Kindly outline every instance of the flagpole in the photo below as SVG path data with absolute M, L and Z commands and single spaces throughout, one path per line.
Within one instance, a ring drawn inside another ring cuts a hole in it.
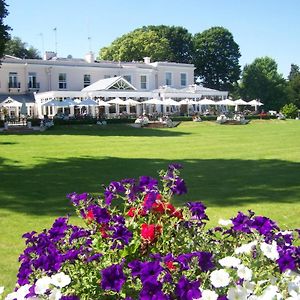
M 55 48 L 56 58 L 58 56 L 57 49 L 57 30 L 56 26 L 53 30 L 55 35 Z

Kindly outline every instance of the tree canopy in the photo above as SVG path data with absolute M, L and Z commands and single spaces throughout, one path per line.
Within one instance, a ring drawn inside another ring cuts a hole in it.
M 250 100 L 258 98 L 264 103 L 264 109 L 274 109 L 279 110 L 287 101 L 286 86 L 286 82 L 282 75 L 278 73 L 277 68 L 277 63 L 272 58 L 268 57 L 263 57 L 261 58 L 256 58 L 253 63 L 245 66 L 242 73 L 242 80 L 240 86 L 240 92 L 242 97 L 246 99 Z
M 288 92 L 289 100 L 300 108 L 300 71 L 299 66 L 295 64 L 291 64 L 291 69 L 290 73 L 288 77 L 289 81 L 288 82 Z
M 19 37 L 15 37 L 12 39 L 8 40 L 5 46 L 5 50 L 4 52 L 6 55 L 10 55 L 21 58 L 26 59 L 40 59 L 39 51 L 35 48 L 32 46 L 27 47 L 27 43 L 23 42 Z
M 3 56 L 6 42 L 8 41 L 10 37 L 9 33 L 8 33 L 11 28 L 7 25 L 4 24 L 4 19 L 8 14 L 7 5 L 4 0 L 0 0 L 0 58 L 4 57 Z
M 222 90 L 230 90 L 233 84 L 239 79 L 240 71 L 239 59 L 241 55 L 240 53 L 238 44 L 234 40 L 232 34 L 226 29 L 222 27 L 213 27 L 200 33 L 195 34 L 194 39 L 194 63 L 196 68 L 195 75 L 200 77 L 205 87 L 214 88 Z
M 149 56 L 155 61 L 167 61 L 189 63 L 192 61 L 192 36 L 185 28 L 181 27 L 159 25 L 161 26 L 146 26 L 137 29 L 114 40 L 110 46 L 100 49 L 99 58 L 104 60 L 141 61 L 144 57 Z

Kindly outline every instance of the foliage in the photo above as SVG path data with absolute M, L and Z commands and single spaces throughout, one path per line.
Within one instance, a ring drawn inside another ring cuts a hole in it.
M 288 77 L 289 81 L 288 82 L 288 89 L 287 89 L 290 102 L 294 103 L 296 105 L 300 108 L 300 75 L 299 66 L 294 64 L 292 64 L 290 73 Z
M 263 216 L 256 216 L 251 210 L 246 214 L 240 212 L 230 220 L 220 220 L 220 226 L 206 231 L 205 226 L 208 219 L 205 206 L 200 202 L 188 202 L 184 208 L 177 208 L 169 202 L 174 195 L 181 195 L 187 192 L 184 180 L 180 176 L 180 164 L 171 164 L 166 171 L 159 171 L 161 186 L 155 178 L 143 175 L 137 180 L 132 178 L 112 182 L 104 189 L 104 194 L 98 197 L 93 197 L 87 193 L 72 193 L 67 196 L 75 207 L 78 215 L 85 223 L 84 227 L 69 224 L 68 216 L 56 219 L 51 228 L 40 233 L 30 232 L 24 234 L 26 248 L 20 258 L 17 289 L 5 299 L 25 299 L 29 297 L 36 299 L 198 299 L 274 299 L 300 297 L 300 247 L 295 243 L 299 237 L 300 230 L 281 231 L 275 222 Z
M 146 31 L 142 29 L 138 29 L 124 35 L 112 42 L 111 46 L 102 48 L 99 53 L 99 59 L 107 60 L 120 61 L 142 61 L 144 57 L 148 56 L 157 61 L 166 56 L 170 49 L 168 41 L 166 38 L 161 38 L 155 31 L 151 30 Z
M 281 110 L 282 113 L 288 118 L 296 118 L 298 115 L 299 110 L 297 106 L 295 104 L 291 103 L 284 105 Z
M 14 38 L 7 41 L 5 48 L 5 54 L 13 56 L 24 59 L 40 59 L 39 51 L 32 46 L 31 45 L 28 49 L 27 43 L 23 42 L 19 37 L 14 37 Z
M 5 47 L 6 42 L 8 41 L 10 36 L 8 32 L 12 29 L 11 28 L 3 23 L 4 19 L 8 14 L 7 5 L 5 2 L 5 0 L 0 0 L 0 57 L 1 59 L 4 53 Z
M 159 25 L 161 26 L 146 26 L 137 29 L 114 40 L 110 46 L 102 48 L 99 53 L 99 58 L 104 60 L 125 61 L 139 61 L 143 60 L 143 57 L 150 57 L 155 61 L 170 61 L 186 63 L 191 62 L 192 42 L 192 38 L 190 33 L 185 28 L 181 27 Z
M 245 66 L 242 74 L 242 78 L 240 86 L 240 92 L 242 97 L 247 100 L 251 100 L 257 98 L 264 104 L 264 109 L 267 110 L 273 109 L 274 110 L 278 110 L 287 100 L 286 87 L 286 83 L 282 75 L 277 72 L 277 64 L 272 58 L 268 57 L 256 58 L 253 63 Z
M 291 64 L 291 68 L 290 72 L 288 76 L 288 80 L 290 81 L 294 79 L 294 77 L 299 75 L 300 73 L 299 66 L 295 64 Z
M 230 90 L 235 82 L 239 79 L 240 73 L 239 59 L 241 55 L 238 44 L 234 40 L 232 34 L 226 29 L 222 27 L 213 27 L 200 33 L 195 34 L 193 41 L 194 41 L 194 63 L 196 68 L 195 75 L 200 77 L 206 87 L 224 90 Z

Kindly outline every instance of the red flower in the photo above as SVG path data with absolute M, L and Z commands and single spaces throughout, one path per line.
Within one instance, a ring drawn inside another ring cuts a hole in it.
M 161 234 L 162 230 L 162 226 L 153 224 L 149 224 L 143 223 L 141 226 L 141 235 L 142 239 L 146 240 L 150 242 L 153 242 L 157 236 L 157 235 Z
M 99 230 L 101 234 L 102 238 L 108 238 L 109 236 L 108 232 L 107 234 L 108 225 L 106 224 L 101 224 Z
M 88 222 L 91 222 L 95 220 L 95 218 L 92 210 L 89 210 L 87 214 L 86 213 L 86 217 L 85 217 Z
M 176 270 L 176 266 L 174 265 L 173 261 L 168 261 L 166 262 L 165 263 L 166 267 L 171 271 L 172 271 Z
M 134 217 L 136 209 L 135 207 L 131 207 L 127 213 L 127 216 L 132 217 Z

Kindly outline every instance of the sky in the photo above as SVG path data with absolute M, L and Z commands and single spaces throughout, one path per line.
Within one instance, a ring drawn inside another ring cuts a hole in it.
M 24 42 L 38 49 L 41 55 L 46 51 L 57 51 L 59 57 L 66 57 L 71 54 L 75 58 L 83 58 L 87 52 L 92 51 L 97 55 L 102 47 L 107 46 L 115 39 L 139 27 L 150 25 L 184 26 L 191 34 L 199 33 L 214 26 L 221 26 L 228 29 L 233 35 L 235 41 L 240 47 L 241 56 L 240 63 L 242 67 L 253 62 L 255 58 L 268 56 L 274 59 L 278 65 L 278 72 L 287 77 L 292 63 L 300 65 L 300 0 L 176 0 L 153 0 L 149 1 L 133 0 L 55 0 L 48 1 L 39 0 L 5 0 L 9 13 L 3 22 L 12 28 L 11 35 L 18 37 Z

